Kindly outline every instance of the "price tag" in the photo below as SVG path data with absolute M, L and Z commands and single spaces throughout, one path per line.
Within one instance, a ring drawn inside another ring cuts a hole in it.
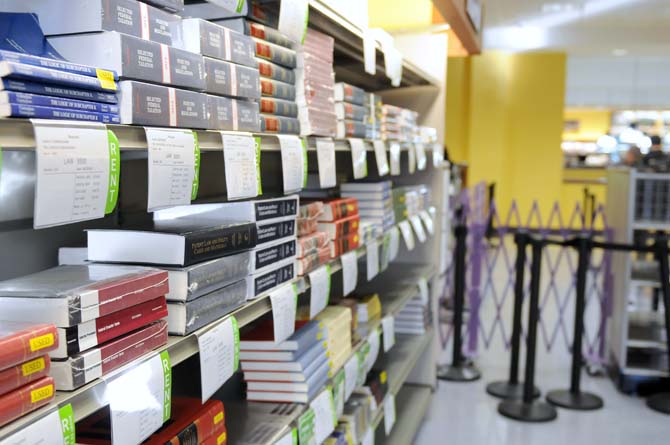
M 389 166 L 386 149 L 386 146 L 384 142 L 380 140 L 374 140 L 373 143 L 377 165 L 378 172 L 379 176 L 384 176 L 389 174 Z
M 310 319 L 312 319 L 324 309 L 328 304 L 331 286 L 331 270 L 330 265 L 325 265 L 309 273 L 309 278 L 311 291 L 310 304 Z
M 412 226 L 413 227 L 417 237 L 420 242 L 423 243 L 426 241 L 427 237 L 421 222 L 421 218 L 418 215 L 414 215 L 410 217 L 410 221 Z
M 306 148 L 303 140 L 296 136 L 290 135 L 277 135 L 280 144 L 282 164 L 283 186 L 285 194 L 292 193 L 298 191 L 305 185 L 307 176 L 307 161 Z
M 364 57 L 364 68 L 365 72 L 371 75 L 376 75 L 376 41 L 374 38 L 373 34 L 369 29 L 365 29 L 363 33 Z
M 343 292 L 344 296 L 348 295 L 355 289 L 357 284 L 358 270 L 357 258 L 356 251 L 352 251 L 346 253 L 341 256 L 343 283 Z
M 424 304 L 428 303 L 429 299 L 429 292 L 428 283 L 425 277 L 421 277 L 417 282 L 417 284 L 419 288 L 421 300 Z
M 386 353 L 394 346 L 395 342 L 394 318 L 392 315 L 388 315 L 382 319 L 383 348 Z
M 440 144 L 436 143 L 433 146 L 433 164 L 435 167 L 439 167 L 443 164 L 444 160 L 444 150 L 443 148 Z
M 187 205 L 191 202 L 196 181 L 196 157 L 199 157 L 199 150 L 196 138 L 193 132 L 188 130 L 145 128 L 148 150 L 148 212 L 168 207 L 180 205 Z
M 229 317 L 218 325 L 197 337 L 198 341 L 200 362 L 202 395 L 203 404 L 229 379 L 238 368 L 239 358 L 239 329 L 235 317 Z
M 345 393 L 345 370 L 343 369 L 337 373 L 333 379 L 333 394 L 335 410 L 335 415 L 336 419 L 340 417 L 343 413 L 344 409 L 344 404 L 346 400 Z
M 112 443 L 122 445 L 139 444 L 161 427 L 163 423 L 170 419 L 171 413 L 171 383 L 172 379 L 170 359 L 166 350 L 158 355 L 130 369 L 118 376 L 106 381 L 106 397 L 109 402 L 111 417 Z
M 415 148 L 413 144 L 410 144 L 406 147 L 408 147 L 408 170 L 410 174 L 414 174 L 416 171 L 416 152 Z
M 400 145 L 396 142 L 391 142 L 389 147 L 390 167 L 390 171 L 391 175 L 397 176 L 401 174 L 401 167 L 400 157 L 401 149 Z
M 315 422 L 315 429 L 314 433 L 317 445 L 323 443 L 334 430 L 337 423 L 337 419 L 335 409 L 332 390 L 329 386 L 310 403 L 310 407 L 314 412 Z
M 289 1 L 281 2 L 280 7 L 278 26 L 279 32 L 285 35 L 295 42 L 304 43 L 305 36 L 307 32 L 308 16 L 308 0 L 293 0 Z
M 361 444 L 362 445 L 374 445 L 375 443 L 374 438 L 375 440 L 374 430 L 370 427 L 368 427 L 362 439 Z
M 275 442 L 275 445 L 298 445 L 298 432 L 296 428 L 292 428 L 290 432 L 286 434 L 280 439 Z
M 368 337 L 368 341 L 370 348 L 368 353 L 365 358 L 365 374 L 369 373 L 377 359 L 380 349 L 380 333 L 378 329 L 375 329 Z
M 113 145 L 107 130 L 103 124 L 79 122 L 32 120 L 36 146 L 36 179 L 34 209 L 34 229 L 42 228 L 105 217 L 107 205 L 108 192 L 113 192 L 111 162 L 115 162 L 117 192 L 118 190 L 118 144 Z
M 23 429 L 9 437 L 3 440 L 3 444 L 8 445 L 37 445 L 41 444 L 62 445 L 75 445 L 75 423 L 71 404 L 68 404 L 32 423 Z
M 394 395 L 389 393 L 385 398 L 383 403 L 384 413 L 384 420 L 385 432 L 388 437 L 395 423 L 396 419 L 395 400 Z
M 400 242 L 399 244 L 400 233 L 399 228 L 395 226 L 390 229 L 389 235 L 389 260 L 392 261 L 396 259 L 399 251 Z
M 379 273 L 379 250 L 378 245 L 376 239 L 366 245 L 367 278 L 369 282 L 374 277 Z
M 270 294 L 273 318 L 274 336 L 275 343 L 279 343 L 285 340 L 293 334 L 295 330 L 295 324 L 297 301 L 297 290 L 293 284 L 288 284 L 277 289 Z
M 390 260 L 390 241 L 391 237 L 390 233 L 386 233 L 383 238 L 381 253 L 380 264 L 380 271 L 385 271 L 388 267 Z
M 426 210 L 419 211 L 419 215 L 425 226 L 427 232 L 432 236 L 434 235 L 434 225 L 433 220 L 431 216 Z
M 368 173 L 367 162 L 367 156 L 363 139 L 350 138 L 349 141 L 351 151 L 354 179 L 361 179 L 367 177 Z
M 401 232 L 407 248 L 409 251 L 413 250 L 415 246 L 415 242 L 411 227 L 409 221 L 403 219 L 398 225 Z
M 319 173 L 320 188 L 331 188 L 336 186 L 336 174 L 335 145 L 332 139 L 317 139 L 316 142 L 317 160 Z
M 255 140 L 251 134 L 237 133 L 234 134 L 221 132 L 223 147 L 224 165 L 226 182 L 226 186 L 228 199 L 233 199 L 252 198 L 259 195 L 260 175 Z
M 399 87 L 401 83 L 402 77 L 402 62 L 403 64 L 402 54 L 397 49 L 393 47 L 389 47 L 384 50 L 385 66 L 386 71 L 387 75 L 391 80 L 391 84 L 395 87 Z
M 359 367 L 359 358 L 357 353 L 347 360 L 344 366 L 345 378 L 344 380 L 345 384 L 345 389 L 344 394 L 345 400 L 348 400 L 351 395 L 356 387 L 359 379 L 358 377 Z
M 426 169 L 427 164 L 425 148 L 423 143 L 414 143 L 414 150 L 416 153 L 416 158 L 417 166 L 418 170 L 422 171 Z

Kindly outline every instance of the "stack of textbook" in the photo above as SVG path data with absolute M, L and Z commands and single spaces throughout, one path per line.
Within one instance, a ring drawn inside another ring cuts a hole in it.
M 352 334 L 351 330 L 352 322 L 352 312 L 350 308 L 343 306 L 328 306 L 316 316 L 316 319 L 323 323 L 329 353 L 332 364 L 333 370 L 336 370 L 343 366 L 351 354 L 352 348 Z
M 347 138 L 351 137 L 360 138 L 365 138 L 367 130 L 366 124 L 366 120 L 368 113 L 365 106 L 367 95 L 362 89 L 346 83 L 340 82 L 335 85 L 335 110 L 337 118 L 337 129 L 336 136 L 339 138 Z
M 247 400 L 252 401 L 290 402 L 307 403 L 312 399 L 328 380 L 331 366 L 322 324 L 317 321 L 297 322 L 295 334 L 279 344 L 273 341 L 273 326 L 271 321 L 257 324 L 258 325 L 240 340 L 240 362 L 247 388 Z
M 406 303 L 400 312 L 395 316 L 394 325 L 395 332 L 399 334 L 420 335 L 425 334 L 431 323 L 431 311 L 428 299 L 423 299 L 421 295 L 417 295 Z
M 358 200 L 359 212 L 361 221 L 369 222 L 376 228 L 378 232 L 383 232 L 392 227 L 395 222 L 395 218 L 392 195 L 391 189 L 392 185 L 391 181 L 380 181 L 382 182 L 352 183 L 345 183 L 340 186 L 341 196 L 343 197 L 354 198 Z
M 299 229 L 298 248 L 298 275 L 304 275 L 324 264 L 330 260 L 330 248 L 327 233 L 318 230 L 318 219 L 323 212 L 324 206 L 323 202 L 319 201 L 313 201 L 300 206 L 300 216 L 298 220 Z
M 318 216 L 317 230 L 327 233 L 329 241 L 331 258 L 336 258 L 347 252 L 359 248 L 360 242 L 359 228 L 360 222 L 359 209 L 357 200 L 352 198 L 348 199 L 339 199 L 325 200 L 323 210 Z

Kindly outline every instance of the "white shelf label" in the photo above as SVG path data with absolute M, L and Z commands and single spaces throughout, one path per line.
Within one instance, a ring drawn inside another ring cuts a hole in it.
M 425 210 L 419 211 L 419 215 L 421 219 L 425 226 L 427 232 L 432 236 L 434 235 L 434 224 L 433 219 L 429 213 Z
M 109 402 L 111 416 L 112 442 L 116 445 L 132 445 L 140 443 L 161 427 L 165 421 L 170 420 L 171 410 L 171 368 L 170 359 L 166 350 L 158 355 L 130 369 L 118 376 L 106 381 L 106 397 Z
M 389 393 L 385 398 L 383 403 L 384 413 L 384 422 L 385 432 L 388 437 L 394 425 L 396 420 L 396 416 L 395 399 L 394 395 Z
M 386 144 L 380 140 L 374 140 L 373 143 L 375 154 L 377 166 L 379 176 L 384 176 L 389 174 L 389 166 L 386 148 Z
M 316 139 L 317 162 L 318 164 L 320 187 L 323 188 L 331 188 L 337 186 L 336 177 L 336 164 L 335 145 L 332 139 Z
M 314 433 L 316 441 L 319 444 L 323 443 L 334 430 L 337 423 L 336 415 L 332 391 L 330 387 L 328 387 L 323 391 L 310 403 L 310 408 L 313 410 L 315 419 L 315 429 Z
M 353 169 L 354 179 L 361 179 L 367 177 L 368 173 L 367 160 L 367 156 L 365 148 L 365 144 L 363 140 L 355 138 L 348 139 L 350 145 L 351 151 Z
M 368 337 L 367 341 L 370 346 L 369 351 L 365 358 L 365 374 L 369 373 L 377 359 L 380 349 L 380 333 L 378 329 L 375 329 Z
M 229 317 L 218 325 L 197 337 L 198 341 L 201 375 L 202 399 L 203 404 L 230 378 L 237 369 L 239 361 L 239 329 L 235 317 Z
M 417 284 L 419 288 L 420 294 L 421 299 L 423 303 L 428 303 L 429 299 L 429 292 L 428 283 L 425 277 L 421 277 L 418 281 Z
M 385 67 L 387 75 L 391 80 L 391 84 L 395 87 L 399 87 L 401 83 L 402 77 L 402 67 L 403 60 L 402 55 L 399 50 L 393 47 L 388 48 L 384 49 Z
M 394 318 L 391 314 L 382 319 L 381 324 L 382 322 L 383 346 L 384 352 L 388 352 L 395 344 L 395 339 Z
M 416 171 L 416 152 L 415 148 L 413 144 L 409 144 L 408 147 L 408 170 L 410 174 L 414 174 Z
M 196 167 L 196 158 L 199 158 L 199 148 L 193 132 L 189 130 L 182 130 L 145 128 L 148 150 L 148 212 L 172 206 L 187 205 L 191 202 L 197 182 Z
M 423 244 L 427 239 L 427 237 L 422 224 L 421 219 L 418 215 L 414 215 L 410 217 L 410 221 L 413 228 L 419 241 Z
M 34 209 L 34 228 L 43 228 L 104 217 L 110 181 L 110 142 L 105 124 L 55 121 L 33 120 L 36 149 L 36 179 Z
M 398 254 L 400 245 L 399 241 L 400 237 L 400 232 L 399 227 L 395 226 L 390 229 L 389 235 L 389 261 L 392 261 L 396 259 Z
M 410 251 L 414 249 L 415 243 L 414 236 L 412 232 L 412 228 L 408 220 L 402 220 L 398 225 L 401 232 L 407 248 Z
M 362 445 L 375 445 L 375 440 L 374 442 L 375 437 L 374 430 L 370 427 L 368 427 L 362 439 L 361 444 Z
M 333 394 L 335 410 L 335 418 L 337 419 L 342 416 L 344 409 L 344 404 L 346 400 L 345 395 L 345 372 L 342 368 L 332 379 L 333 383 Z
M 324 309 L 328 304 L 331 286 L 331 269 L 330 265 L 325 265 L 309 273 L 310 291 L 310 319 L 312 319 Z
M 256 148 L 256 142 L 251 134 L 233 134 L 221 132 L 223 146 L 224 166 L 228 199 L 233 199 L 252 198 L 259 195 L 260 176 L 259 173 L 258 154 Z
M 280 144 L 282 165 L 283 185 L 284 193 L 287 194 L 299 191 L 306 184 L 307 170 L 307 161 L 306 148 L 303 140 L 296 136 L 290 135 L 277 135 Z
M 351 395 L 356 387 L 359 379 L 358 373 L 359 371 L 359 359 L 358 354 L 354 354 L 353 356 L 348 359 L 344 366 L 345 376 L 345 400 L 348 400 Z
M 303 43 L 307 31 L 308 15 L 308 0 L 292 0 L 290 1 L 281 2 L 278 25 L 278 30 L 294 42 Z
M 401 149 L 400 145 L 396 142 L 391 142 L 389 147 L 390 169 L 390 175 L 397 176 L 401 174 L 401 162 L 400 157 Z
M 439 167 L 443 164 L 444 160 L 444 150 L 441 144 L 435 143 L 433 146 L 433 163 L 434 167 Z
M 75 423 L 71 404 L 67 404 L 36 421 L 9 437 L 4 439 L 3 445 L 38 445 L 42 444 L 57 445 L 75 445 Z
M 356 251 L 352 251 L 346 253 L 341 256 L 343 283 L 343 292 L 344 296 L 350 294 L 356 287 L 357 283 L 358 271 L 357 256 Z
M 297 300 L 297 292 L 294 284 L 289 284 L 281 287 L 270 294 L 273 318 L 274 336 L 275 344 L 285 340 L 293 334 L 295 330 L 295 324 Z
M 371 242 L 366 245 L 366 253 L 367 273 L 367 277 L 368 281 L 375 277 L 379 272 L 379 248 L 378 244 L 376 240 L 372 240 Z
M 426 169 L 427 163 L 425 148 L 423 143 L 414 143 L 414 147 L 416 154 L 416 158 L 417 166 L 418 170 L 422 171 Z
M 365 72 L 371 75 L 376 75 L 376 41 L 374 38 L 373 34 L 369 29 L 365 29 L 363 33 L 364 55 L 364 66 Z

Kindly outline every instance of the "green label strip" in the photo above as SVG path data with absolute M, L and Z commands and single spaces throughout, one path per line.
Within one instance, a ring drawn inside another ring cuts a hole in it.
M 257 136 L 254 137 L 256 153 L 256 159 L 257 179 L 257 183 L 258 195 L 262 195 L 261 168 L 261 137 Z
M 194 176 L 192 188 L 191 201 L 195 200 L 197 197 L 199 186 L 200 161 L 201 156 L 199 144 L 198 137 L 196 132 L 192 132 L 193 137 L 194 141 L 194 158 L 195 162 L 194 167 Z
M 305 2 L 306 4 L 306 8 L 305 15 L 303 32 L 301 40 L 301 44 L 305 44 L 304 43 L 306 37 L 309 19 L 309 2 Z
M 234 344 L 234 366 L 233 370 L 237 372 L 239 365 L 240 341 L 238 322 L 234 316 L 231 316 L 231 321 L 233 330 Z
M 105 214 L 109 214 L 113 212 L 116 206 L 118 200 L 120 171 L 120 155 L 119 142 L 117 137 L 111 130 L 107 130 L 108 137 L 109 159 L 109 176 L 107 198 L 105 210 Z M 1 160 L 1 151 L 0 154 L 0 168 L 2 163 Z
M 237 13 L 241 13 L 243 9 L 244 3 L 245 5 L 245 0 L 238 0 L 237 6 L 236 7 L 236 11 Z
M 330 304 L 329 303 L 330 296 L 331 290 L 331 265 L 327 263 L 326 268 L 327 274 L 327 278 L 326 305 Z
M 63 445 L 75 445 L 75 425 L 73 411 L 71 404 L 67 404 L 59 409 L 58 413 L 59 415 L 62 434 L 63 441 Z
M 302 148 L 303 152 L 303 182 L 302 187 L 306 189 L 308 178 L 308 164 L 307 147 L 305 139 L 301 139 Z
M 296 428 L 293 428 L 291 432 L 292 436 L 292 445 L 298 445 L 298 433 Z
M 172 374 L 172 369 L 169 355 L 168 351 L 164 351 L 160 353 L 161 365 L 163 370 L 164 384 L 163 414 L 163 423 L 169 420 L 171 416 L 171 396 Z

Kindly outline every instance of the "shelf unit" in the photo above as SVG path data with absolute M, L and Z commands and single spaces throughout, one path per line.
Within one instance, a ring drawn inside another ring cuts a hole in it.
M 405 384 L 398 393 L 396 399 L 396 422 L 390 434 L 383 443 L 387 445 L 404 445 L 412 443 L 417 433 L 425 415 L 430 405 L 432 395 L 431 388 L 421 385 Z

